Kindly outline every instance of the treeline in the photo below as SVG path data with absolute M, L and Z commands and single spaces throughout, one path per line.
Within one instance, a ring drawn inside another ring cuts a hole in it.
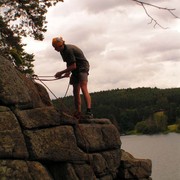
M 180 115 L 180 88 L 161 89 L 155 88 L 137 88 L 133 89 L 129 88 L 127 89 L 117 89 L 92 93 L 91 92 L 92 104 L 92 110 L 95 118 L 107 118 L 117 122 L 119 127 L 121 131 L 125 133 L 135 129 L 143 133 L 150 133 L 148 134 L 156 133 L 160 131 L 164 131 L 168 125 L 179 123 Z M 63 107 L 61 103 L 62 110 L 72 112 L 74 108 L 73 98 L 74 97 L 71 96 L 60 99 L 61 102 L 63 102 Z M 57 105 L 57 100 L 53 100 L 54 104 Z M 83 108 L 85 107 L 83 103 Z

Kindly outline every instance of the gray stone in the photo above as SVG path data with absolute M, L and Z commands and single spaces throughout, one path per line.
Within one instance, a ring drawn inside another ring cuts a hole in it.
M 118 173 L 118 169 L 120 165 L 120 161 L 117 160 L 121 159 L 121 156 L 120 149 L 115 149 L 117 150 L 111 150 L 105 151 L 101 153 L 106 162 L 108 171 L 111 172 L 112 177 L 115 178 L 116 178 Z
M 0 112 L 4 112 L 11 111 L 8 107 L 4 106 L 0 106 Z
M 12 106 L 13 105 L 21 109 L 33 108 L 42 107 L 48 104 L 46 103 L 42 100 L 40 95 L 38 91 L 38 89 L 34 82 L 16 69 L 15 69 L 10 61 L 0 56 L 0 62 L 1 60 L 0 69 L 0 102 L 4 105 L 8 105 Z M 50 99 L 46 91 L 46 101 L 49 101 L 50 105 Z
M 73 128 L 70 126 L 61 126 L 52 128 L 45 129 L 28 131 L 25 131 L 26 138 L 28 141 L 28 149 L 30 150 L 30 154 L 32 159 L 41 160 L 58 161 L 62 162 L 67 161 L 75 161 L 73 162 L 80 161 L 86 161 L 87 159 L 87 155 L 77 147 L 76 140 L 76 139 L 73 132 Z
M 19 120 L 21 124 L 24 129 L 32 129 L 37 128 L 48 127 L 58 125 L 60 125 L 60 116 L 59 114 L 53 106 L 49 106 L 45 107 L 39 108 L 24 110 L 16 110 L 15 113 Z
M 18 122 L 16 118 L 12 112 L 10 111 L 6 111 L 8 112 L 0 112 L 0 158 L 25 158 L 25 160 L 28 156 L 28 154 L 25 141 L 21 131 L 21 127 L 20 127 Z
M 75 129 L 75 133 L 77 138 L 78 146 L 82 148 L 83 150 L 87 152 L 91 152 L 104 151 L 110 149 L 119 149 L 121 145 L 119 132 L 118 131 L 113 124 L 79 124 Z
M 0 98 L 2 103 L 6 105 L 19 104 L 28 104 L 30 108 L 31 104 L 31 99 L 28 92 L 28 88 L 26 86 L 25 87 L 23 82 L 19 76 L 17 71 L 8 60 L 7 60 L 1 56 L 0 57 L 1 64 L 0 67 Z
M 149 178 L 151 175 L 152 164 L 151 160 L 147 159 L 137 159 L 133 157 L 130 153 L 126 152 L 123 150 L 121 150 L 122 155 L 121 159 L 121 163 L 119 171 L 120 174 L 118 175 L 122 178 L 127 179 L 149 179 Z
M 0 160 L 0 179 L 3 180 L 10 180 L 8 179 L 15 180 L 35 180 L 33 179 L 42 180 L 53 180 L 52 178 L 45 168 L 38 162 L 27 161 L 19 160 Z
M 99 119 L 95 118 L 89 119 L 83 118 L 85 119 L 81 119 L 80 118 L 79 123 L 86 124 L 112 124 L 110 120 L 108 119 L 103 119 L 105 118 Z

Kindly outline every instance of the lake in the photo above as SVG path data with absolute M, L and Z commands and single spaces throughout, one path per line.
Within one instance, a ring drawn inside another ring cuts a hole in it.
M 150 159 L 152 160 L 152 176 L 151 176 L 153 180 L 180 180 L 180 134 L 174 133 L 170 133 L 166 135 L 135 135 L 121 136 L 122 145 L 122 149 L 123 149 L 133 155 L 135 158 Z

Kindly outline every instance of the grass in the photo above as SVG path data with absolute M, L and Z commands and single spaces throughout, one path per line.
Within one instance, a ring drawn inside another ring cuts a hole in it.
M 174 125 L 169 125 L 168 127 L 168 131 L 171 132 L 176 132 L 178 128 L 177 129 L 178 125 L 176 124 L 172 124 Z
M 172 124 L 174 125 L 169 125 L 167 131 L 163 132 L 163 134 L 166 134 L 174 132 L 176 133 L 180 133 L 180 130 L 178 128 L 178 124 Z M 141 135 L 139 132 L 138 134 L 136 130 L 133 130 L 131 131 L 126 132 L 126 135 Z

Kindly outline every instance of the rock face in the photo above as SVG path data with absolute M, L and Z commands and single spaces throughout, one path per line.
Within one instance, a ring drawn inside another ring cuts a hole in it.
M 148 179 L 150 180 L 152 163 L 151 164 L 151 160 L 146 159 L 137 159 L 132 156 L 132 155 L 127 152 L 126 152 L 123 150 L 121 150 L 121 164 L 119 168 L 118 175 L 119 178 L 120 176 L 120 179 Z
M 132 179 L 132 176 L 127 176 L 123 175 L 122 167 L 127 170 L 127 166 L 120 166 L 121 162 L 121 144 L 119 132 L 115 126 L 107 119 L 93 119 L 89 120 L 83 119 L 79 122 L 74 119 L 59 112 L 53 105 L 46 90 L 40 85 L 27 78 L 12 66 L 11 62 L 0 56 L 0 179 L 53 180 L 90 180 L 99 179 L 103 180 L 124 179 Z M 149 174 L 145 173 L 137 177 L 149 179 L 151 168 L 151 162 L 144 160 L 145 169 L 148 169 Z M 140 164 L 143 169 L 142 164 Z

